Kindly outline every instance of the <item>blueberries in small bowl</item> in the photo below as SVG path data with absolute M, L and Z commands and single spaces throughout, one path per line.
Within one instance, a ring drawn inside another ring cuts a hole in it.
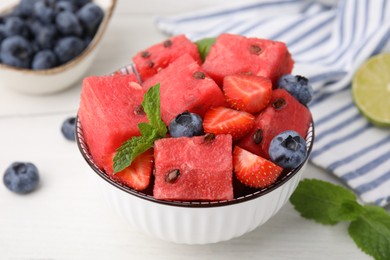
M 4 174 L 3 178 L 3 182 L 6 187 L 13 192 L 20 194 L 24 194 L 29 193 L 36 189 L 39 183 L 39 173 L 37 168 L 34 164 L 27 162 L 14 162 L 7 168 Z
M 88 0 L 22 0 L 12 11 L 0 16 L 0 59 L 1 63 L 11 66 L 25 69 L 42 70 L 53 68 L 64 64 L 74 59 L 78 56 L 86 49 L 87 45 L 95 35 L 104 17 L 104 12 L 100 6 Z

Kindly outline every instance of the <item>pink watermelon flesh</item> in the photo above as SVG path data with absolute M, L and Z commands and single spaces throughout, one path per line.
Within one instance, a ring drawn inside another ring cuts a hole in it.
M 223 106 L 226 105 L 226 101 L 221 89 L 218 86 L 212 79 L 204 74 L 197 62 L 189 54 L 184 54 L 184 55 L 169 65 L 169 66 L 147 80 L 142 84 L 145 90 L 146 90 L 158 83 L 160 83 L 160 99 L 162 119 L 167 125 L 179 114 L 187 111 L 198 114 L 203 117 L 204 113 L 211 107 Z
M 272 80 L 274 87 L 280 75 L 291 73 L 294 63 L 289 52 L 285 44 L 281 42 L 263 39 L 253 38 L 248 38 L 243 36 L 228 34 L 221 34 L 211 48 L 202 66 L 205 72 L 217 82 L 221 87 L 224 76 L 240 73 L 251 73 L 255 75 L 266 77 Z
M 112 76 L 92 76 L 84 79 L 82 88 L 80 106 L 78 114 L 82 127 L 85 140 L 91 154 L 98 167 L 102 169 L 111 169 L 111 164 L 107 165 L 107 157 L 112 158 L 112 155 L 122 143 L 133 136 L 141 135 L 138 128 L 138 123 L 147 121 L 146 115 L 138 110 L 143 100 L 144 92 L 143 88 L 137 83 L 134 75 L 116 75 Z
M 180 57 L 186 53 L 188 54 L 196 61 L 200 64 L 201 62 L 197 46 L 187 38 L 183 35 L 179 35 L 171 38 L 163 42 L 154 45 L 145 50 L 139 52 L 133 57 L 133 61 L 140 76 L 143 81 L 158 73 L 162 69 L 166 67 L 175 60 Z
M 154 197 L 158 199 L 169 200 L 192 201 L 202 201 L 229 200 L 233 199 L 232 174 L 232 139 L 230 135 L 217 135 L 214 140 L 210 140 L 206 141 L 204 136 L 200 136 L 189 138 L 185 137 L 175 138 L 167 138 L 156 141 L 154 146 L 155 166 L 155 181 L 153 193 Z M 167 181 L 167 173 L 175 174 L 175 171 L 179 173 L 177 178 L 173 180 Z
M 255 126 L 251 132 L 237 143 L 238 146 L 249 151 L 265 158 L 269 159 L 268 151 L 271 140 L 280 133 L 287 130 L 293 130 L 299 133 L 304 138 L 306 137 L 307 131 L 311 121 L 312 116 L 308 108 L 304 106 L 286 91 L 282 89 L 277 89 L 273 91 L 270 103 L 256 118 L 255 122 Z M 283 103 L 277 103 L 284 100 L 286 104 L 279 109 L 273 107 Z

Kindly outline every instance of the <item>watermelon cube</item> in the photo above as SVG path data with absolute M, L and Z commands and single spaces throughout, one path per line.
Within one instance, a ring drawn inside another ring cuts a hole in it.
M 225 34 L 221 34 L 211 48 L 202 66 L 205 72 L 217 82 L 221 87 L 225 76 L 241 73 L 250 73 L 254 75 L 262 76 L 268 78 L 272 81 L 274 86 L 281 75 L 291 73 L 294 63 L 288 50 L 285 44 L 281 42 L 256 38 L 249 38 L 239 35 Z
M 186 37 L 183 35 L 179 35 L 169 39 L 165 41 L 154 45 L 150 47 L 145 50 L 138 52 L 133 58 L 133 62 L 142 80 L 144 81 L 157 73 L 162 69 L 166 67 L 175 60 L 181 56 L 186 53 L 188 54 L 195 60 L 200 64 L 201 62 L 200 56 L 196 44 L 192 42 Z
M 285 90 L 283 89 L 277 89 L 273 91 L 269 105 L 255 118 L 255 125 L 251 132 L 237 143 L 238 146 L 242 148 L 267 159 L 270 159 L 268 151 L 271 140 L 278 134 L 287 130 L 293 130 L 299 133 L 302 137 L 306 137 L 307 131 L 312 119 L 311 113 L 307 107 L 303 105 Z
M 161 139 L 155 142 L 154 148 L 155 166 L 155 181 L 154 185 L 153 196 L 158 199 L 169 200 L 192 201 L 204 201 L 227 200 L 233 199 L 232 175 L 232 139 L 230 135 L 218 135 L 213 139 L 209 139 L 204 136 L 191 137 L 169 138 Z
M 212 107 L 225 106 L 226 104 L 225 98 L 222 91 L 215 82 L 202 71 L 197 61 L 192 58 L 189 54 L 185 54 L 170 64 L 169 66 L 147 80 L 142 84 L 145 90 L 146 90 L 158 83 L 160 83 L 160 100 L 162 119 L 167 125 L 179 114 L 187 111 L 198 114 L 202 117 L 209 108 Z
M 83 129 L 84 137 L 93 158 L 98 167 L 112 171 L 112 165 L 107 163 L 107 157 L 111 158 L 116 149 L 122 145 L 122 143 L 133 136 L 141 135 L 137 125 L 141 122 L 147 122 L 147 116 L 139 110 L 145 92 L 141 86 L 137 83 L 134 74 L 130 75 L 94 76 L 85 78 L 83 81 L 80 104 L 78 115 Z

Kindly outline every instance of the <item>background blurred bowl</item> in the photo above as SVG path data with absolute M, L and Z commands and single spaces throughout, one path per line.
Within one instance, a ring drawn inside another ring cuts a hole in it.
M 41 70 L 34 70 L 18 68 L 6 65 L 0 63 L 0 86 L 5 87 L 29 94 L 47 94 L 57 92 L 71 87 L 77 81 L 83 77 L 91 65 L 98 51 L 98 48 L 111 18 L 116 4 L 116 0 L 94 0 L 93 2 L 101 7 L 104 12 L 104 17 L 93 39 L 81 54 L 66 64 L 51 69 Z M 13 5 L 8 7 L 3 10 L 10 10 L 18 1 Z
M 109 203 L 117 213 L 129 222 L 132 226 L 137 227 L 152 236 L 172 242 L 188 244 L 203 244 L 214 243 L 231 239 L 242 235 L 253 230 L 263 224 L 278 212 L 282 206 L 286 203 L 297 186 L 307 163 L 308 158 L 311 152 L 314 138 L 314 126 L 311 124 L 306 137 L 308 155 L 304 163 L 296 169 L 285 173 L 272 185 L 263 189 L 253 191 L 229 201 L 199 202 L 164 201 L 155 199 L 151 194 L 150 190 L 146 192 L 140 192 L 115 182 L 105 173 L 97 167 L 88 151 L 88 147 L 84 142 L 82 127 L 78 119 L 76 125 L 76 139 L 80 152 L 93 171 L 100 190 Z

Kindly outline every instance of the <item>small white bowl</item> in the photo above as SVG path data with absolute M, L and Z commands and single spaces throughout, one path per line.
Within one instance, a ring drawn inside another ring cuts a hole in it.
M 82 127 L 78 119 L 76 125 L 76 141 L 82 155 L 93 171 L 100 190 L 117 213 L 129 222 L 132 226 L 140 228 L 149 235 L 168 241 L 185 244 L 208 244 L 228 240 L 242 235 L 253 230 L 263 224 L 278 212 L 282 206 L 286 203 L 297 186 L 300 180 L 312 148 L 314 137 L 314 128 L 312 123 L 309 129 L 306 138 L 308 155 L 304 163 L 297 168 L 285 174 L 271 186 L 234 199 L 230 201 L 202 202 L 186 202 L 157 200 L 151 195 L 151 191 L 139 192 L 113 181 L 109 176 L 97 167 L 88 151 L 88 147 L 84 142 Z
M 0 63 L 0 87 L 7 87 L 26 94 L 48 94 L 57 92 L 71 87 L 75 82 L 83 77 L 91 65 L 97 53 L 99 45 L 112 15 L 116 4 L 116 0 L 94 0 L 93 2 L 100 6 L 104 12 L 104 17 L 94 38 L 86 49 L 81 54 L 71 61 L 63 65 L 51 69 L 43 70 L 34 70 L 18 68 L 6 65 Z M 6 10 L 10 10 L 13 6 L 6 8 Z

